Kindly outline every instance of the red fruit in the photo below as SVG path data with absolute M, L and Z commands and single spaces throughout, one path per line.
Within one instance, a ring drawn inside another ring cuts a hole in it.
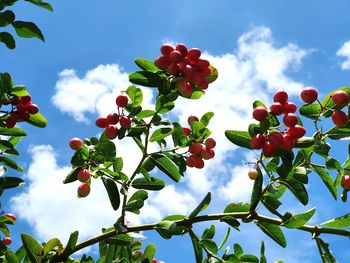
M 205 144 L 206 148 L 211 149 L 212 149 L 216 146 L 216 142 L 213 138 L 209 138 L 205 140 Z
M 12 101 L 11 102 L 12 105 L 18 105 L 20 102 L 20 98 L 18 97 L 14 97 Z
M 180 43 L 175 47 L 175 50 L 179 51 L 183 57 L 186 57 L 188 53 L 188 52 L 187 48 L 184 44 Z
M 163 70 L 165 70 L 171 65 L 171 61 L 169 57 L 161 56 L 159 57 L 155 60 L 155 65 L 159 68 Z
M 191 125 L 192 121 L 199 121 L 198 117 L 192 115 L 188 117 L 188 121 L 187 119 L 189 125 Z
M 250 168 L 248 172 L 248 176 L 251 180 L 255 180 L 256 179 L 258 175 L 258 171 L 256 169 L 252 168 L 251 169 Z
M 271 114 L 272 114 L 276 116 L 278 116 L 282 114 L 284 110 L 284 108 L 282 104 L 278 102 L 273 103 L 270 107 Z
M 276 152 L 276 148 L 268 141 L 266 141 L 263 147 L 263 148 L 262 152 L 264 156 L 268 158 L 273 156 Z
M 85 183 L 89 181 L 91 177 L 91 174 L 89 170 L 87 169 L 82 169 L 78 172 L 77 177 L 80 182 L 81 182 Z
M 13 220 L 14 221 L 16 221 L 16 216 L 14 214 L 10 213 L 6 213 L 5 215 L 4 213 L 4 216 L 9 218 Z
M 215 153 L 214 150 L 206 148 L 202 149 L 201 153 L 201 157 L 206 160 L 208 160 L 214 157 Z
M 203 79 L 202 80 L 201 82 L 198 86 L 198 88 L 203 90 L 207 89 L 209 84 L 207 80 Z
M 179 74 L 181 70 L 180 69 L 180 68 L 177 63 L 173 63 L 165 70 L 170 74 L 175 75 Z
M 182 132 L 183 130 L 184 135 L 189 136 L 191 133 L 192 132 L 190 128 L 184 127 L 182 127 Z
M 102 128 L 106 128 L 108 126 L 108 122 L 107 118 L 101 117 L 100 117 L 96 119 L 95 123 L 97 127 Z
M 119 121 L 119 115 L 116 113 L 110 113 L 112 114 L 108 114 L 107 119 L 106 117 L 108 124 L 113 125 L 117 124 Z
M 195 69 L 199 71 L 203 69 L 208 68 L 210 64 L 208 60 L 201 59 L 197 59 L 193 65 L 192 65 Z
M 287 130 L 287 135 L 293 138 L 294 139 L 298 139 L 302 137 L 306 134 L 306 131 L 304 127 L 299 125 L 295 125 L 294 127 L 289 127 Z
M 341 127 L 341 126 L 345 126 L 348 122 L 348 118 L 347 114 L 342 111 L 334 111 L 332 115 L 332 120 L 334 124 Z
M 283 136 L 281 132 L 273 132 L 268 135 L 268 141 L 276 148 L 280 146 L 283 140 Z
M 192 93 L 192 87 L 188 81 L 186 79 L 182 78 L 181 79 L 176 81 L 175 86 L 176 88 L 180 93 L 183 97 L 190 97 Z
M 39 107 L 35 104 L 29 103 L 26 105 L 27 111 L 31 114 L 35 114 L 39 112 Z
M 280 144 L 280 148 L 285 151 L 291 151 L 293 149 L 294 145 L 294 139 L 286 134 L 284 134 L 283 137 L 282 143 Z
M 115 139 L 118 135 L 119 130 L 118 129 L 116 126 L 112 125 L 108 126 L 105 130 L 106 138 L 110 140 L 111 140 Z
M 194 166 L 198 169 L 202 169 L 204 167 L 204 163 L 203 159 L 197 156 L 198 158 L 196 161 L 196 165 Z
M 119 95 L 116 99 L 116 105 L 119 107 L 123 108 L 127 105 L 128 101 L 128 98 L 127 97 L 123 95 Z
M 91 188 L 90 190 L 90 185 L 87 183 L 82 183 L 78 188 L 77 193 L 78 191 L 78 196 L 81 197 L 85 197 L 89 195 Z
M 350 190 L 350 176 L 348 175 L 346 175 L 342 177 L 341 182 L 341 186 L 346 190 Z
M 335 104 L 339 106 L 344 106 L 348 104 L 349 102 L 349 96 L 346 91 L 341 90 L 337 90 L 339 91 L 334 92 L 331 96 L 332 99 Z
M 195 71 L 194 71 L 189 80 L 189 81 L 192 85 L 196 85 L 198 86 L 202 83 L 203 79 L 203 78 L 200 74 L 199 72 Z
M 25 111 L 21 112 L 19 112 L 20 119 L 24 121 L 28 121 L 30 119 L 30 115 L 29 112 Z
M 31 96 L 29 95 L 25 96 L 20 97 L 20 100 L 21 104 L 25 105 L 26 104 L 30 102 L 31 100 Z
M 265 143 L 265 136 L 262 134 L 257 134 L 252 137 L 251 142 L 250 144 L 253 149 L 262 149 Z
M 290 127 L 294 126 L 298 123 L 298 119 L 297 115 L 296 115 L 293 113 L 289 113 L 285 115 L 283 119 L 284 124 L 288 127 Z
M 186 158 L 186 165 L 189 167 L 195 167 L 197 162 L 197 158 L 200 158 L 196 155 L 190 155 L 190 156 Z
M 77 137 L 73 138 L 72 138 L 69 143 L 70 148 L 74 150 L 78 150 L 82 148 L 84 144 L 83 145 L 83 141 L 79 138 L 75 138 Z
M 9 237 L 5 237 L 2 241 L 4 245 L 6 245 L 7 246 L 12 244 L 12 239 Z
M 191 65 L 187 65 L 181 68 L 181 70 L 182 74 L 187 78 L 185 79 L 190 79 L 193 73 L 193 69 L 192 69 Z
M 160 49 L 161 53 L 165 56 L 169 56 L 172 51 L 174 51 L 174 47 L 168 44 L 163 44 Z
M 200 70 L 199 73 L 200 73 L 202 77 L 208 77 L 211 73 L 211 72 L 210 68 L 204 68 Z
M 183 60 L 183 56 L 182 56 L 181 52 L 180 52 L 176 50 L 175 50 L 171 52 L 169 56 L 169 60 L 170 58 L 171 62 L 176 63 L 178 63 L 182 61 Z
M 129 117 L 123 116 L 119 118 L 121 119 L 119 120 L 120 124 L 121 127 L 128 128 L 131 126 L 131 121 Z
M 265 120 L 268 114 L 267 110 L 265 110 L 267 109 L 261 106 L 258 106 L 254 108 L 253 112 L 253 116 L 256 120 L 261 121 Z
M 308 104 L 312 103 L 316 101 L 318 96 L 318 93 L 316 89 L 312 87 L 308 87 L 303 89 L 300 95 L 303 102 L 308 103 Z
M 201 51 L 197 48 L 193 48 L 189 50 L 188 51 L 187 58 L 191 60 L 191 61 L 195 61 L 195 60 L 199 59 L 200 55 L 201 55 Z
M 10 129 L 11 128 L 15 127 L 16 123 L 17 123 L 17 121 L 14 117 L 10 116 L 7 120 L 6 118 L 6 127 Z
M 284 104 L 283 105 L 284 110 L 283 113 L 285 114 L 292 113 L 296 112 L 297 108 L 296 104 L 292 102 L 288 102 Z
M 199 154 L 201 152 L 202 148 L 203 148 L 201 143 L 194 142 L 190 145 L 189 150 L 189 152 L 193 154 Z
M 279 91 L 275 93 L 273 97 L 274 102 L 278 102 L 282 104 L 285 104 L 288 100 L 288 96 L 287 92 L 283 91 Z

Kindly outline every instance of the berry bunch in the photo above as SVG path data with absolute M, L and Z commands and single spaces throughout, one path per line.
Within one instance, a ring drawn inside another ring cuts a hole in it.
M 331 117 L 334 124 L 340 127 L 344 126 L 348 123 L 349 119 L 349 118 L 348 114 L 341 110 L 343 107 L 348 105 L 349 103 L 349 97 L 348 93 L 342 90 L 338 90 L 331 95 L 331 98 L 335 105 L 337 105 L 338 107 L 338 109 L 334 111 Z M 339 108 L 340 107 L 341 107 L 340 109 Z
M 106 117 L 101 117 L 97 118 L 95 123 L 97 127 L 101 128 L 105 128 L 105 132 L 106 136 L 109 140 L 111 140 L 115 139 L 118 135 L 119 129 L 122 128 L 130 128 L 131 124 L 131 120 L 130 117 L 125 115 L 123 110 L 119 110 L 125 108 L 128 102 L 128 98 L 127 97 L 123 95 L 119 95 L 116 99 L 116 104 L 118 107 L 118 113 L 111 113 Z M 116 127 L 119 122 L 120 128 Z
M 11 245 L 12 243 L 12 238 L 7 236 L 3 238 L 0 242 L 6 246 Z M 14 214 L 10 213 L 7 213 L 2 216 L 4 217 L 12 220 L 14 222 L 9 223 L 12 224 L 16 221 L 16 216 Z
M 258 106 L 254 108 L 253 113 L 253 118 L 261 122 L 266 121 L 270 113 L 273 116 L 279 116 L 283 114 L 283 123 L 287 129 L 283 131 L 276 129 L 270 129 L 263 133 L 259 133 L 254 135 L 251 140 L 251 147 L 254 149 L 262 149 L 263 155 L 266 157 L 271 157 L 276 154 L 278 149 L 281 149 L 283 151 L 291 151 L 294 147 L 297 140 L 301 138 L 305 135 L 306 131 L 304 127 L 298 124 L 298 117 L 295 113 L 297 109 L 296 104 L 288 101 L 288 96 L 287 92 L 283 91 L 279 91 L 274 94 L 273 98 L 274 102 L 270 107 L 270 112 L 264 106 Z
M 209 61 L 201 58 L 201 51 L 197 48 L 188 49 L 184 44 L 180 43 L 175 48 L 171 45 L 167 44 L 162 45 L 160 50 L 162 55 L 158 57 L 155 61 L 155 65 L 159 68 L 165 71 L 169 74 L 175 76 L 174 81 L 176 88 L 182 96 L 186 97 L 190 97 L 193 91 L 193 87 L 203 90 L 208 88 L 208 81 L 205 79 L 210 75 L 211 71 L 209 67 L 210 65 Z
M 208 138 L 203 142 L 195 141 L 193 140 L 190 145 L 188 151 L 189 155 L 187 156 L 186 157 L 186 165 L 189 167 L 194 167 L 200 169 L 204 168 L 204 160 L 208 160 L 213 158 L 215 155 L 215 153 L 213 149 L 216 145 L 216 141 L 212 138 Z M 184 127 L 182 127 L 184 135 L 189 136 L 190 136 L 192 132 L 190 128 Z M 190 116 L 188 119 L 188 123 L 189 125 L 194 121 L 199 121 L 199 119 L 195 116 Z
M 30 114 L 35 114 L 39 112 L 39 109 L 37 105 L 32 103 L 31 98 L 31 96 L 27 95 L 28 96 L 16 97 L 15 97 L 11 100 L 9 102 L 13 107 L 13 109 L 10 114 L 9 118 L 6 119 L 6 127 L 9 128 L 13 128 L 19 120 L 20 121 L 28 121 L 30 117 Z

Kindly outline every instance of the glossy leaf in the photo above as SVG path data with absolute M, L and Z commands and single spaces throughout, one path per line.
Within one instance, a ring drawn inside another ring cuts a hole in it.
M 3 42 L 6 46 L 7 48 L 11 49 L 15 49 L 16 45 L 15 39 L 13 37 L 10 33 L 6 32 L 0 32 L 0 42 Z
M 68 241 L 65 247 L 65 250 L 69 251 L 69 252 L 73 250 L 75 247 L 77 243 L 78 239 L 79 232 L 77 231 L 71 233 Z
M 214 115 L 214 113 L 212 112 L 208 112 L 206 113 L 200 118 L 200 122 L 203 124 L 205 125 L 203 126 L 207 126 Z
M 24 182 L 22 179 L 15 177 L 0 177 L 0 189 L 7 189 L 14 188 L 20 186 L 21 186 L 25 183 Z
M 34 37 L 39 39 L 45 42 L 44 36 L 43 35 L 41 31 L 34 23 L 30 22 L 18 21 L 16 21 L 12 23 L 12 24 L 18 36 L 25 38 L 32 38 Z
M 204 247 L 212 253 L 215 254 L 218 252 L 218 248 L 216 244 L 213 240 L 209 239 L 201 239 L 199 242 L 200 245 Z
M 137 87 L 133 86 L 129 86 L 126 92 L 128 95 L 134 107 L 137 107 L 141 105 L 143 100 L 143 94 L 141 89 Z
M 271 224 L 266 222 L 259 221 L 258 223 L 257 221 L 257 226 L 267 235 L 271 238 L 277 243 L 281 246 L 285 248 L 287 245 L 286 240 L 282 231 L 278 225 Z
M 150 177 L 149 180 L 145 178 L 139 178 L 135 179 L 132 183 L 132 187 L 133 187 L 137 189 L 143 189 L 157 191 L 163 189 L 165 185 L 164 181 L 158 178 Z
M 57 247 L 58 247 L 58 251 L 59 251 L 63 250 L 63 246 L 59 239 L 57 238 L 53 238 L 51 239 L 43 245 L 43 255 L 44 257 L 48 255 L 50 251 L 51 251 Z
M 155 130 L 152 134 L 149 140 L 151 142 L 153 142 L 161 140 L 169 136 L 173 133 L 173 129 L 171 128 L 160 128 L 156 130 Z
M 41 262 L 42 251 L 42 247 L 39 242 L 38 242 L 31 236 L 27 234 L 23 233 L 22 235 L 21 233 L 21 238 L 28 257 L 29 257 L 30 261 L 34 263 L 35 262 L 39 263 L 40 262 Z
M 41 128 L 42 128 L 46 127 L 47 123 L 47 121 L 46 119 L 42 114 L 38 113 L 36 114 L 31 114 L 29 119 L 30 120 L 26 121 L 34 126 Z
M 259 263 L 259 259 L 254 255 L 250 254 L 244 254 L 246 255 L 242 255 L 240 258 L 240 262 L 245 263 Z
M 135 84 L 136 84 L 148 87 L 158 87 L 162 85 L 166 79 L 162 77 L 158 74 L 148 71 L 139 71 L 137 72 L 131 73 L 129 76 L 129 81 Z
M 153 244 L 148 244 L 145 250 L 143 255 L 143 259 L 148 259 L 148 262 L 151 263 L 153 259 L 155 256 L 156 250 L 156 246 Z
M 172 221 L 162 220 L 162 221 L 157 224 L 156 224 L 155 228 L 160 235 L 164 238 L 166 239 L 170 239 L 172 237 L 172 233 L 176 228 L 176 223 Z
M 142 58 L 139 58 L 135 59 L 135 61 L 136 65 L 140 67 L 142 70 L 147 71 L 159 71 L 159 68 L 155 66 L 153 62 L 149 60 Z
M 280 183 L 286 186 L 294 195 L 303 205 L 306 205 L 308 202 L 308 195 L 304 185 L 300 182 L 294 179 L 289 179 L 285 181 L 280 181 Z
M 252 190 L 250 206 L 250 211 L 254 211 L 256 208 L 261 198 L 262 189 L 263 183 L 263 176 L 259 167 L 258 165 L 257 168 L 258 175 L 254 181 L 253 190 Z
M 247 203 L 240 203 L 234 204 L 236 203 L 232 203 L 228 205 L 227 205 L 225 209 L 224 208 L 224 213 L 228 213 L 241 212 L 249 212 L 250 208 L 250 205 Z
M 11 263 L 20 263 L 19 259 L 17 258 L 16 254 L 10 251 L 6 251 L 5 254 L 6 261 L 4 262 Z
M 102 177 L 102 180 L 107 191 L 109 199 L 113 209 L 116 210 L 119 208 L 120 204 L 120 197 L 118 188 L 114 180 L 110 179 L 111 178 Z
M 320 177 L 328 189 L 331 193 L 335 200 L 337 200 L 337 194 L 338 196 L 337 188 L 334 183 L 334 180 L 326 170 L 320 167 L 314 165 L 310 165 L 313 169 Z
M 153 154 L 150 158 L 157 167 L 159 169 L 167 175 L 173 180 L 176 182 L 180 181 L 181 175 L 177 167 L 170 159 L 163 155 L 159 154 Z
M 230 232 L 231 228 L 228 228 L 226 233 L 218 248 L 219 251 L 222 247 L 223 249 L 223 247 L 227 241 L 230 234 Z
M 267 263 L 267 261 L 265 255 L 265 246 L 264 241 L 261 242 L 260 255 L 260 263 Z
M 202 235 L 202 239 L 212 239 L 215 235 L 215 227 L 216 226 L 212 225 L 210 227 L 205 229 Z
M 125 210 L 128 211 L 138 214 L 140 213 L 139 210 L 140 209 L 143 207 L 144 203 L 144 202 L 148 197 L 148 193 L 144 190 L 138 190 L 138 191 L 134 193 L 128 201 L 125 207 Z
M 15 95 L 19 97 L 25 96 L 29 95 L 28 91 L 27 91 L 25 86 L 23 85 L 16 85 L 12 87 L 11 91 L 11 95 Z
M 206 209 L 211 201 L 211 193 L 209 192 L 203 199 L 199 204 L 193 211 L 189 216 L 189 218 L 192 218 L 199 214 L 200 212 Z
M 42 8 L 46 9 L 50 11 L 54 11 L 53 10 L 52 6 L 48 3 L 44 2 L 41 0 L 24 0 L 31 3 Z
M 210 75 L 205 79 L 207 80 L 209 84 L 215 81 L 218 77 L 218 71 L 214 66 L 210 65 L 209 66 L 211 72 Z
M 190 232 L 189 232 L 192 243 L 194 250 L 195 255 L 196 263 L 202 263 L 203 257 L 203 253 L 202 248 L 197 239 L 195 235 L 191 230 Z
M 4 27 L 12 23 L 15 19 L 15 15 L 12 11 L 8 10 L 7 10 L 3 12 L 0 12 L 0 27 Z
M 234 144 L 238 146 L 246 148 L 251 149 L 251 144 L 250 146 L 251 138 L 249 132 L 244 131 L 230 130 L 226 130 L 225 133 L 226 137 Z
M 11 168 L 20 172 L 23 172 L 23 169 L 14 161 L 13 160 L 3 156 L 0 156 L 0 162 Z
M 336 218 L 333 219 L 325 222 L 320 225 L 324 225 L 335 228 L 342 228 L 349 227 L 350 225 L 350 213 L 343 216 Z
M 311 218 L 314 214 L 316 210 L 317 209 L 313 208 L 303 213 L 297 214 L 286 220 L 283 220 L 282 225 L 289 228 L 298 228 L 306 224 Z
M 318 118 L 320 115 L 321 110 L 321 106 L 317 103 L 313 103 L 311 104 L 307 104 L 300 107 L 299 111 L 302 116 L 312 119 L 313 120 L 319 119 Z

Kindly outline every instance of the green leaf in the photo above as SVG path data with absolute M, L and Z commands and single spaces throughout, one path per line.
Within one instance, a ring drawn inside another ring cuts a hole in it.
M 78 239 L 79 232 L 77 231 L 71 233 L 68 241 L 66 246 L 65 247 L 65 251 L 66 249 L 67 253 L 71 253 L 75 247 L 77 243 Z
M 75 167 L 75 168 L 71 170 L 63 182 L 65 184 L 73 182 L 77 180 L 77 176 L 78 172 L 83 168 L 80 167 Z
M 139 119 L 143 119 L 145 118 L 152 117 L 156 112 L 152 110 L 145 110 L 141 111 L 140 113 L 138 113 L 136 117 Z
M 345 215 L 337 218 L 332 219 L 323 223 L 320 224 L 335 228 L 342 228 L 349 227 L 350 225 L 350 213 L 349 213 Z
M 209 68 L 211 72 L 209 76 L 205 78 L 207 79 L 205 80 L 207 80 L 209 84 L 215 81 L 218 77 L 218 71 L 214 66 L 210 65 L 209 64 Z
M 10 75 L 11 74 L 6 73 L 2 73 L 1 75 L 0 73 L 0 82 L 1 80 L 0 86 L 2 91 L 7 93 L 10 94 L 13 86 L 13 81 Z
M 350 95 L 350 88 L 346 87 L 342 87 L 335 90 L 334 90 L 325 96 L 321 103 L 323 107 L 328 109 L 330 110 L 325 110 L 322 115 L 326 117 L 330 117 L 332 115 L 333 111 L 332 109 L 339 109 L 343 106 L 336 106 L 332 99 L 331 100 L 331 95 L 335 92 L 339 90 L 342 90 L 348 93 L 349 97 Z
M 39 242 L 38 242 L 31 236 L 27 234 L 24 233 L 20 235 L 23 243 L 23 245 L 29 258 L 31 262 L 41 262 L 42 250 L 42 248 Z
M 256 208 L 261 198 L 262 189 L 263 183 L 263 176 L 259 167 L 258 165 L 257 168 L 258 175 L 256 179 L 254 181 L 253 189 L 251 197 L 250 207 L 250 211 L 254 211 Z
M 165 138 L 173 133 L 173 129 L 171 128 L 160 128 L 156 130 L 155 130 L 148 141 L 152 142 L 158 141 Z
M 135 84 L 136 84 L 148 87 L 158 87 L 162 86 L 166 79 L 160 76 L 159 74 L 148 71 L 139 71 L 137 72 L 131 73 L 129 76 L 129 81 Z
M 8 10 L 7 10 L 3 12 L 0 12 L 0 27 L 4 27 L 12 23 L 15 19 L 15 15 L 12 11 Z
M 114 180 L 113 180 L 109 178 L 102 177 L 102 180 L 107 191 L 110 202 L 114 210 L 116 210 L 119 208 L 120 204 L 120 197 L 118 188 Z
M 111 244 L 119 246 L 128 246 L 132 243 L 133 239 L 133 238 L 126 234 L 119 234 L 114 237 L 107 239 L 106 242 L 107 244 Z
M 178 168 L 170 159 L 163 155 L 159 154 L 154 154 L 150 156 L 150 158 L 152 161 L 157 167 L 159 169 L 176 182 L 180 181 L 181 175 L 179 171 Z
M 225 133 L 226 137 L 234 144 L 238 146 L 243 147 L 250 149 L 251 149 L 251 144 L 250 146 L 251 138 L 249 132 L 233 130 L 226 130 Z
M 135 59 L 135 62 L 142 70 L 147 71 L 159 71 L 158 67 L 156 67 L 152 61 L 142 58 L 139 58 Z
M 12 23 L 12 24 L 18 36 L 25 38 L 32 38 L 34 37 L 39 39 L 45 42 L 44 36 L 43 35 L 41 31 L 34 23 L 30 22 L 18 21 L 16 21 Z
M 254 255 L 250 254 L 244 254 L 246 255 L 242 255 L 240 258 L 240 262 L 245 263 L 259 263 L 259 259 Z
M 50 251 L 51 251 L 57 247 L 59 248 L 59 251 L 64 249 L 62 244 L 58 238 L 53 238 L 51 239 L 43 245 L 43 255 L 44 257 L 48 255 Z
M 51 5 L 45 2 L 42 2 L 42 0 L 24 0 L 31 3 L 42 8 L 49 10 L 49 11 L 53 11 L 53 9 Z
M 199 242 L 200 246 L 201 245 L 211 252 L 211 253 L 216 254 L 218 252 L 218 248 L 216 244 L 213 240 L 209 239 L 201 239 Z
M 13 37 L 10 33 L 6 32 L 1 32 L 0 35 L 0 42 L 3 42 L 6 46 L 7 48 L 11 49 L 15 49 L 16 45 L 15 39 Z
M 261 242 L 260 255 L 260 263 L 267 263 L 267 261 L 265 255 L 265 248 L 264 241 Z
M 264 205 L 270 212 L 275 214 L 277 209 L 282 203 L 277 199 L 273 197 L 268 195 L 264 195 L 261 200 L 261 201 Z
M 113 163 L 113 168 L 114 172 L 121 172 L 123 167 L 123 159 L 121 157 L 117 157 Z
M 23 169 L 19 166 L 18 166 L 16 162 L 6 157 L 2 156 L 0 156 L 0 162 L 6 165 L 11 168 L 20 172 L 23 172 Z
M 138 191 L 134 193 L 128 201 L 125 207 L 125 210 L 128 211 L 138 214 L 139 214 L 139 209 L 143 208 L 144 202 L 148 197 L 148 195 L 147 191 L 143 190 L 138 190 Z
M 16 85 L 12 87 L 11 91 L 11 95 L 14 95 L 20 97 L 29 95 L 28 91 L 26 90 L 26 86 L 22 85 Z
M 133 86 L 130 86 L 126 91 L 134 107 L 137 107 L 141 105 L 143 100 L 143 94 L 141 89 L 137 87 Z
M 149 180 L 145 178 L 139 178 L 135 179 L 132 183 L 132 187 L 133 187 L 137 189 L 143 189 L 157 191 L 163 189 L 165 185 L 164 181 L 158 178 L 150 177 Z
M 103 133 L 100 139 L 100 141 L 96 148 L 95 153 L 94 161 L 95 159 L 95 161 L 103 163 L 109 161 L 114 161 L 116 156 L 116 147 L 114 143 L 110 141 L 106 138 L 105 133 Z
M 156 247 L 155 245 L 150 243 L 151 244 L 148 244 L 144 252 L 143 259 L 143 260 L 148 259 L 148 262 L 151 263 L 153 259 L 155 256 L 156 251 Z M 141 261 L 144 262 L 146 261 Z
M 235 255 L 238 257 L 241 257 L 242 256 L 244 252 L 242 247 L 237 243 L 236 242 L 233 246 Z
M 34 126 L 41 128 L 42 128 L 46 127 L 47 123 L 47 121 L 43 115 L 39 113 L 35 113 L 37 114 L 31 114 L 29 119 L 30 120 L 26 121 Z
M 313 120 L 317 120 L 320 115 L 321 110 L 321 106 L 317 103 L 311 103 L 313 104 L 309 104 L 301 106 L 299 110 L 300 114 L 304 116 Z
M 0 189 L 5 189 L 14 188 L 20 186 L 22 186 L 24 183 L 25 182 L 21 179 L 16 177 L 0 177 Z
M 202 248 L 198 241 L 197 237 L 196 237 L 194 232 L 190 231 L 189 234 L 191 238 L 192 243 L 194 250 L 195 255 L 196 263 L 202 263 L 203 257 L 203 253 Z
M 337 188 L 334 183 L 334 180 L 326 170 L 320 167 L 313 165 L 311 165 L 312 169 L 318 174 L 328 189 L 331 193 L 335 200 L 337 200 L 337 194 L 338 196 Z
M 25 136 L 27 135 L 25 131 L 21 129 L 16 127 L 9 129 L 5 127 L 0 127 L 0 135 L 13 136 Z
M 288 228 L 298 228 L 306 224 L 311 218 L 314 214 L 316 210 L 317 209 L 313 208 L 303 213 L 298 214 L 291 217 L 286 220 L 283 220 L 282 225 Z
M 226 233 L 218 248 L 219 251 L 222 247 L 223 249 L 223 247 L 227 241 L 230 234 L 230 229 L 232 228 L 228 228 Z
M 192 218 L 199 214 L 200 212 L 206 209 L 211 201 L 211 193 L 209 192 L 203 199 L 199 204 L 193 211 L 189 216 L 189 218 Z
M 284 248 L 287 246 L 286 240 L 283 233 L 278 225 L 271 224 L 266 222 L 259 221 L 258 223 L 257 221 L 257 226 L 267 235 L 271 238 L 277 243 Z
M 325 135 L 331 139 L 335 140 L 346 139 L 350 137 L 350 128 L 346 126 L 344 127 L 337 127 L 334 129 L 330 129 L 329 132 L 326 132 Z
M 212 112 L 208 112 L 206 113 L 200 118 L 200 122 L 206 126 L 208 125 L 211 119 L 214 115 L 214 113 Z
M 328 158 L 326 161 L 326 168 L 330 170 L 338 170 L 338 171 L 342 169 L 341 165 L 338 160 L 337 160 L 333 158 Z
M 308 202 L 308 195 L 304 185 L 300 182 L 297 180 L 292 178 L 285 181 L 280 181 L 280 183 L 286 186 L 294 195 L 303 205 L 306 205 Z
M 195 100 L 200 98 L 206 93 L 202 90 L 194 90 L 191 95 L 190 98 L 190 99 Z
M 172 237 L 172 233 L 176 228 L 176 223 L 172 221 L 162 220 L 164 221 L 159 222 L 155 227 L 157 231 L 162 237 L 166 239 L 170 239 Z
M 224 208 L 224 213 L 228 213 L 243 212 L 249 212 L 250 208 L 250 205 L 247 203 L 240 203 L 234 204 L 236 203 L 232 203 L 228 205 L 227 205 L 225 209 Z
M 305 137 L 305 136 L 297 140 L 296 144 L 295 144 L 294 148 L 306 148 L 312 146 L 314 143 L 314 138 L 312 137 Z
M 19 259 L 17 258 L 16 254 L 10 251 L 6 251 L 5 253 L 5 257 L 8 263 L 20 263 Z

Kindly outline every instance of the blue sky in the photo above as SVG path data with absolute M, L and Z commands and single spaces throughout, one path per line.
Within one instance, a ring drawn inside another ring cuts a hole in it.
M 137 69 L 132 60 L 138 57 L 153 59 L 159 55 L 159 47 L 163 42 L 184 43 L 189 47 L 199 47 L 220 71 L 220 78 L 208 91 L 207 97 L 195 102 L 180 101 L 175 111 L 177 117 L 184 123 L 189 114 L 204 114 L 203 105 L 215 111 L 216 115 L 211 127 L 218 140 L 217 159 L 209 162 L 204 172 L 190 171 L 187 178 L 181 184 L 168 187 L 163 195 L 154 194 L 154 201 L 148 204 L 143 219 L 147 222 L 152 222 L 159 217 L 178 212 L 187 213 L 210 190 L 216 195 L 208 212 L 220 212 L 229 202 L 248 201 L 251 183 L 247 178 L 243 160 L 254 160 L 254 153 L 236 149 L 222 136 L 225 129 L 244 129 L 251 120 L 251 101 L 261 99 L 269 104 L 275 90 L 284 89 L 292 94 L 291 100 L 300 104 L 298 96 L 300 89 L 305 86 L 314 86 L 324 95 L 336 88 L 348 85 L 350 78 L 349 65 L 343 64 L 350 56 L 350 49 L 345 43 L 350 40 L 350 33 L 348 29 L 348 12 L 350 5 L 348 1 L 219 1 L 99 1 L 85 0 L 63 1 L 52 2 L 55 12 L 51 13 L 21 2 L 14 8 L 18 19 L 36 22 L 45 35 L 46 43 L 35 40 L 18 39 L 14 52 L 0 46 L 0 63 L 2 72 L 10 72 L 16 84 L 25 83 L 33 98 L 49 121 L 47 128 L 41 130 L 23 125 L 30 135 L 20 143 L 21 158 L 19 162 L 26 168 L 25 178 L 27 183 L 24 189 L 9 191 L 3 196 L 4 210 L 13 209 L 18 216 L 18 224 L 12 230 L 15 240 L 21 232 L 29 232 L 44 239 L 57 233 L 62 239 L 66 239 L 70 229 L 80 229 L 83 236 L 87 237 L 100 228 L 112 224 L 115 217 L 110 211 L 108 201 L 97 181 L 89 198 L 76 201 L 76 185 L 62 186 L 60 182 L 69 169 L 69 164 L 72 151 L 67 147 L 70 137 L 91 137 L 101 132 L 92 124 L 97 116 L 110 112 L 113 106 L 115 95 L 128 86 L 127 74 Z M 286 230 L 288 245 L 287 249 L 280 248 L 266 237 L 253 225 L 245 226 L 240 234 L 234 233 L 230 243 L 241 242 L 248 252 L 258 254 L 260 241 L 266 239 L 268 262 L 281 259 L 287 262 L 320 262 L 316 247 L 307 234 Z M 285 208 L 297 213 L 317 205 L 319 211 L 311 223 L 319 223 L 329 219 L 329 215 L 341 215 L 349 212 L 348 205 L 340 202 L 334 202 L 317 176 L 311 173 L 309 186 L 310 194 L 310 204 L 303 208 L 292 195 L 287 195 Z M 160 247 L 156 257 L 167 262 L 194 262 L 191 244 L 187 237 L 163 241 L 154 233 L 143 233 L 148 236 L 147 241 L 154 242 Z M 349 239 L 326 237 L 340 262 L 345 262 Z M 332 152 L 334 157 L 345 160 L 347 146 L 345 141 Z M 134 154 L 127 141 L 117 146 L 120 154 Z M 145 90 L 146 104 L 150 105 L 152 101 L 151 90 Z M 226 226 L 218 226 L 218 239 L 225 234 Z M 169 197 L 179 201 L 163 205 L 162 200 Z M 131 217 L 132 222 L 141 223 L 137 218 Z M 130 170 L 133 164 L 129 162 L 126 166 Z M 178 248 L 175 254 L 172 245 Z M 58 214 L 63 218 L 57 222 Z M 90 207 L 96 210 L 92 215 Z M 226 196 L 218 196 L 219 191 Z M 306 243 L 300 242 L 301 237 Z

